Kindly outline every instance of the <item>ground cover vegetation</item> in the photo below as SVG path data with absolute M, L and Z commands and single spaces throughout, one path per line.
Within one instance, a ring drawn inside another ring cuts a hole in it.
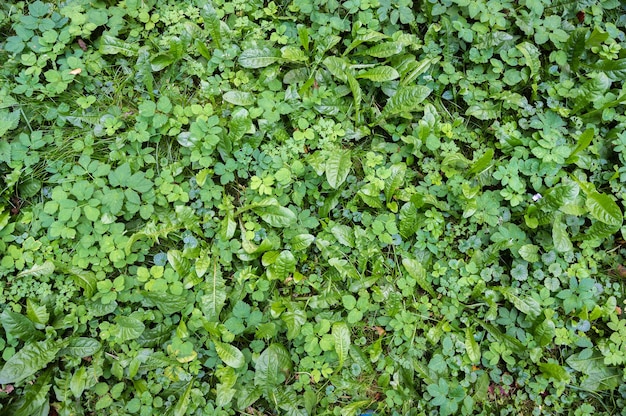
M 274 0 L 123 1 L 75 0 L 48 3 L 41 0 L 0 4 L 0 415 L 473 415 L 616 415 L 626 408 L 625 229 L 623 220 L 626 197 L 626 8 L 617 0 L 556 1 L 540 0 Z

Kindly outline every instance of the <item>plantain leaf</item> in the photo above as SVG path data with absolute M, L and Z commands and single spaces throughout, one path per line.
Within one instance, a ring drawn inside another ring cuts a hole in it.
M 479 345 L 474 338 L 474 332 L 471 327 L 467 327 L 465 331 L 465 345 L 466 351 L 471 362 L 475 364 L 480 363 L 481 355 L 481 350 Z
M 210 322 L 215 322 L 219 321 L 219 316 L 227 298 L 224 281 L 221 275 L 221 272 L 216 261 L 213 261 L 213 269 L 205 284 L 205 293 L 200 300 L 201 309 L 206 319 Z
M 280 59 L 280 55 L 278 51 L 272 48 L 266 47 L 257 48 L 247 49 L 242 52 L 239 57 L 239 64 L 243 67 L 252 69 L 265 67 L 274 63 Z
M 333 189 L 336 189 L 343 184 L 347 177 L 352 166 L 351 155 L 350 150 L 344 149 L 337 151 L 330 154 L 326 162 L 325 167 L 326 178 L 328 182 Z
M 223 343 L 216 340 L 213 340 L 216 351 L 221 360 L 227 365 L 236 369 L 241 368 L 245 365 L 245 358 L 242 352 L 236 347 L 230 344 Z
M 530 297 L 525 297 L 523 298 L 517 295 L 515 289 L 508 287 L 501 286 L 496 288 L 504 297 L 504 298 L 510 302 L 521 312 L 528 315 L 532 318 L 538 317 L 541 313 L 541 305 L 534 299 Z
M 619 207 L 614 200 L 607 195 L 595 191 L 593 191 L 587 194 L 586 202 L 585 204 L 590 213 L 593 217 L 606 224 L 616 227 L 621 227 L 623 219 L 622 213 Z
M 267 390 L 271 390 L 277 386 L 282 384 L 291 371 L 293 366 L 289 352 L 283 345 L 279 344 L 273 343 L 264 350 L 256 361 L 255 366 L 254 384 Z
M 405 268 L 411 277 L 417 282 L 420 287 L 434 298 L 436 297 L 435 291 L 428 280 L 427 281 L 426 271 L 422 265 L 416 260 L 408 258 L 403 258 L 402 263 Z
M 24 270 L 17 275 L 18 278 L 29 276 L 39 277 L 51 275 L 55 270 L 55 264 L 51 261 L 45 261 L 42 265 L 33 265 L 30 269 Z
M 315 240 L 315 236 L 308 234 L 299 234 L 292 238 L 290 242 L 292 250 L 299 251 L 304 250 L 310 246 Z
M 382 118 L 407 112 L 416 111 L 420 105 L 430 94 L 432 90 L 425 86 L 420 85 L 416 86 L 411 86 L 399 89 L 394 96 L 391 97 L 384 108 L 381 116 L 384 117 Z
M 387 42 L 371 47 L 362 53 L 370 56 L 378 58 L 387 58 L 398 54 L 402 52 L 403 48 L 403 44 L 399 42 Z
M 345 322 L 335 322 L 332 327 L 332 334 L 334 341 L 335 352 L 336 352 L 339 358 L 339 369 L 342 368 L 344 363 L 348 356 L 351 342 L 351 336 L 349 328 Z
M 274 262 L 270 265 L 267 271 L 268 277 L 271 280 L 284 280 L 291 274 L 295 271 L 296 260 L 291 251 L 287 250 L 283 250 L 276 258 Z
M 231 90 L 224 93 L 222 97 L 224 101 L 235 105 L 244 106 L 249 106 L 255 104 L 255 98 L 253 94 L 248 92 L 237 91 Z
M 531 78 L 535 78 L 538 74 L 541 67 L 541 63 L 539 59 L 540 54 L 539 50 L 535 45 L 528 42 L 524 42 L 515 46 L 524 56 L 526 65 L 530 68 L 531 74 Z
M 356 77 L 360 79 L 365 79 L 376 82 L 384 82 L 393 80 L 398 79 L 400 75 L 396 69 L 392 67 L 388 66 L 378 66 L 373 68 L 359 73 Z
M 589 66 L 591 69 L 605 73 L 609 78 L 615 81 L 622 81 L 626 80 L 626 58 L 615 60 L 601 60 L 594 64 Z
M 7 335 L 20 339 L 26 342 L 37 340 L 43 338 L 43 334 L 36 329 L 32 321 L 21 314 L 11 311 L 7 307 L 0 315 L 0 321 Z
M 567 233 L 566 226 L 559 217 L 553 222 L 552 235 L 554 247 L 557 252 L 568 252 L 572 250 L 573 246 L 571 242 Z
M 0 371 L 0 384 L 18 384 L 27 378 L 33 375 L 54 360 L 58 352 L 69 343 L 69 340 L 55 341 L 57 340 L 47 340 L 39 342 L 27 344 L 8 360 Z
M 297 221 L 296 215 L 288 208 L 277 205 L 270 205 L 268 206 L 257 207 L 253 209 L 263 220 L 273 227 L 283 228 L 293 226 Z
M 129 57 L 136 56 L 139 50 L 138 44 L 134 43 L 130 43 L 106 34 L 101 37 L 100 42 L 100 54 L 110 54 L 112 55 L 119 54 Z
M 131 317 L 122 316 L 118 316 L 116 320 L 116 324 L 112 332 L 120 343 L 122 343 L 138 338 L 143 332 L 146 326 L 139 319 Z

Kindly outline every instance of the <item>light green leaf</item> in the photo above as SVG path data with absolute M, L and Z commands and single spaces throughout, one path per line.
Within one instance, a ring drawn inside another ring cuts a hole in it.
M 409 238 L 415 234 L 419 228 L 419 221 L 420 217 L 418 214 L 418 210 L 416 206 L 409 202 L 403 205 L 400 210 L 399 217 L 399 223 L 398 227 L 401 236 L 406 239 Z
M 237 91 L 231 90 L 222 95 L 223 100 L 235 105 L 244 106 L 249 106 L 255 104 L 255 98 L 253 94 L 248 92 Z
M 367 79 L 371 81 L 378 82 L 384 82 L 393 80 L 398 79 L 400 75 L 396 69 L 392 67 L 388 66 L 378 66 L 371 69 L 363 71 L 357 74 L 356 78 L 363 79 Z
M 326 179 L 332 188 L 336 189 L 343 184 L 347 177 L 352 166 L 351 153 L 349 150 L 342 149 L 331 153 L 328 157 L 325 167 Z
M 417 86 L 409 86 L 398 90 L 395 95 L 390 98 L 387 103 L 382 112 L 382 117 L 387 117 L 399 114 L 418 110 L 420 105 L 430 94 L 432 90 L 425 86 L 419 85 Z
M 43 263 L 44 264 L 39 265 L 35 265 L 30 268 L 23 271 L 17 274 L 18 278 L 29 276 L 39 277 L 51 275 L 55 270 L 55 266 L 53 262 L 48 260 Z
M 296 260 L 291 251 L 287 250 L 283 250 L 276 258 L 274 262 L 270 265 L 267 271 L 268 278 L 271 280 L 282 280 L 286 279 L 289 275 L 295 271 Z
M 12 311 L 11 312 L 7 306 L 0 315 L 0 321 L 7 335 L 20 339 L 26 342 L 32 341 L 43 338 L 43 334 L 36 329 L 32 321 L 21 314 Z
M 405 268 L 411 277 L 417 282 L 420 287 L 434 298 L 437 296 L 431 284 L 427 279 L 427 275 L 425 270 L 421 263 L 416 260 L 408 258 L 403 258 L 402 263 Z
M 553 222 L 552 235 L 554 247 L 557 252 L 568 252 L 572 250 L 573 246 L 569 238 L 567 231 L 566 226 L 559 217 Z
M 334 235 L 338 242 L 346 246 L 350 247 L 354 247 L 354 232 L 352 228 L 342 224 L 337 224 L 332 227 L 330 231 Z
M 77 337 L 71 339 L 68 345 L 62 349 L 59 353 L 59 355 L 64 356 L 69 356 L 77 358 L 82 358 L 92 356 L 99 351 L 102 347 L 101 343 L 97 340 L 92 338 L 82 337 Z
M 528 42 L 524 42 L 515 46 L 524 56 L 526 65 L 530 68 L 531 74 L 531 78 L 535 78 L 538 74 L 541 67 L 541 63 L 539 59 L 540 53 L 538 49 L 535 45 Z
M 363 53 L 373 57 L 380 58 L 387 58 L 400 53 L 403 51 L 403 45 L 401 42 L 397 42 L 387 42 L 379 44 L 375 46 L 371 47 L 365 51 Z
M 19 124 L 20 116 L 20 110 L 18 109 L 11 112 L 4 110 L 0 110 L 0 138 L 9 131 L 17 128 Z M 4 157 L 0 155 L 0 160 L 4 160 Z M 9 152 L 11 148 L 7 146 Z M 0 150 L 4 150 L 2 147 Z M 7 163 L 9 162 L 5 160 Z
M 210 322 L 215 322 L 219 321 L 219 316 L 226 300 L 226 295 L 225 284 L 220 271 L 216 262 L 213 260 L 213 270 L 205 285 L 205 294 L 202 296 L 200 301 L 201 309 L 206 319 Z
M 494 154 L 494 149 L 490 148 L 486 150 L 484 155 L 479 158 L 476 162 L 474 162 L 468 171 L 468 175 L 479 175 L 489 169 L 493 164 L 492 162 Z
M 75 398 L 79 398 L 82 394 L 86 386 L 88 377 L 85 366 L 81 366 L 79 369 L 74 372 L 70 381 L 70 390 Z
M 210 2 L 206 2 L 202 8 L 200 13 L 204 21 L 204 25 L 209 32 L 218 49 L 221 48 L 221 22 L 217 15 L 217 14 Z
M 345 322 L 338 322 L 332 325 L 332 333 L 334 341 L 335 352 L 336 352 L 339 358 L 339 369 L 342 368 L 344 363 L 348 356 L 351 342 L 351 334 L 349 328 Z
M 187 298 L 185 294 L 179 295 L 175 295 L 167 292 L 153 291 L 142 291 L 143 303 L 147 306 L 156 306 L 163 314 L 170 315 L 179 312 L 187 307 Z
M 390 167 L 390 173 L 389 177 L 385 179 L 385 187 L 384 191 L 387 202 L 391 201 L 392 198 L 397 190 L 402 186 L 406 172 L 406 165 L 403 163 L 396 163 Z
M 596 191 L 593 191 L 587 194 L 586 202 L 586 206 L 592 216 L 602 222 L 608 225 L 619 227 L 622 225 L 623 217 L 622 213 L 619 207 L 612 198 L 605 194 L 600 193 Z
M 302 326 L 306 323 L 306 313 L 300 309 L 294 309 L 296 310 L 284 312 L 281 316 L 281 318 L 287 327 L 287 339 L 291 340 L 300 334 L 300 330 Z
M 315 236 L 308 234 L 299 234 L 292 238 L 290 242 L 292 250 L 299 251 L 304 250 L 310 246 L 315 240 Z
M 324 59 L 324 65 L 332 75 L 343 82 L 347 82 L 346 70 L 348 69 L 347 62 L 343 59 L 335 56 L 331 56 Z
M 146 326 L 138 319 L 131 317 L 119 316 L 116 320 L 116 324 L 113 333 L 119 342 L 122 343 L 138 338 L 143 332 Z
M 296 215 L 288 208 L 277 205 L 271 205 L 254 208 L 255 213 L 261 217 L 266 222 L 273 227 L 283 228 L 293 226 L 297 221 Z
M 3 408 L 3 415 L 20 416 L 48 416 L 50 408 L 49 401 L 49 391 L 52 386 L 52 369 L 48 369 L 38 376 L 35 382 L 31 385 L 27 385 L 18 400 Z
M 468 357 L 472 363 L 476 364 L 480 363 L 481 355 L 481 350 L 479 345 L 474 338 L 474 331 L 468 326 L 465 331 L 465 346 Z
M 191 265 L 189 261 L 185 258 L 179 250 L 169 250 L 167 253 L 167 259 L 169 264 L 180 277 L 186 276 L 191 270 Z
M 27 344 L 8 360 L 0 371 L 0 384 L 19 384 L 27 378 L 33 375 L 54 360 L 58 351 L 70 342 L 66 340 L 61 341 L 51 340 L 47 340 L 39 342 Z
M 564 367 L 555 362 L 548 363 L 539 363 L 538 366 L 543 374 L 549 377 L 559 381 L 567 381 L 571 378 Z
M 581 134 L 577 142 L 577 146 L 571 153 L 567 159 L 565 163 L 571 163 L 575 162 L 577 158 L 575 158 L 576 154 L 585 149 L 590 145 L 594 137 L 595 133 L 595 128 L 588 128 Z
M 267 391 L 271 390 L 284 382 L 284 381 L 291 371 L 293 366 L 289 351 L 283 345 L 274 343 L 263 351 L 255 363 L 255 371 L 254 384 L 261 387 Z
M 542 311 L 541 306 L 536 300 L 531 297 L 525 297 L 523 298 L 517 295 L 516 290 L 510 287 L 501 286 L 496 288 L 504 297 L 504 298 L 510 302 L 521 312 L 528 315 L 532 318 L 536 318 L 540 315 Z
M 103 54 L 113 54 L 111 55 L 119 54 L 123 55 L 127 57 L 132 57 L 137 55 L 139 48 L 138 43 L 129 43 L 123 40 L 104 34 L 100 39 L 100 53 Z
M 280 59 L 280 55 L 278 51 L 272 48 L 266 47 L 258 48 L 247 49 L 242 52 L 239 57 L 239 63 L 242 67 L 254 69 L 268 66 L 274 63 Z
M 236 347 L 230 344 L 223 343 L 218 341 L 214 340 L 214 343 L 216 351 L 221 360 L 227 365 L 234 368 L 242 368 L 245 364 L 245 358 L 242 352 Z

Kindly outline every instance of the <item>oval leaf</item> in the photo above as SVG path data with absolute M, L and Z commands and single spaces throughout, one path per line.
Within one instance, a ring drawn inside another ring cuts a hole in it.
M 351 155 L 350 150 L 343 150 L 331 153 L 326 162 L 325 169 L 326 177 L 328 182 L 332 188 L 337 189 L 346 179 L 352 166 Z
M 235 105 L 244 106 L 249 106 L 255 103 L 255 99 L 253 93 L 238 91 L 229 91 L 224 93 L 222 97 L 224 101 Z
M 52 340 L 47 340 L 36 343 L 27 344 L 7 361 L 0 372 L 0 384 L 17 384 L 34 374 L 43 368 L 53 360 L 60 349 L 67 344 L 67 341 L 60 342 Z
M 271 48 L 264 47 L 262 48 L 257 48 L 247 49 L 243 51 L 239 57 L 239 63 L 242 67 L 247 68 L 260 68 L 268 66 L 275 62 L 280 58 L 277 51 Z
M 357 76 L 357 78 L 366 79 L 376 82 L 383 82 L 390 81 L 396 79 L 400 76 L 398 72 L 395 68 L 388 66 L 379 66 L 360 73 Z
M 242 368 L 245 364 L 245 358 L 242 352 L 237 348 L 235 346 L 217 341 L 214 341 L 216 351 L 218 355 L 223 362 L 227 365 L 234 368 Z
M 619 206 L 607 195 L 594 191 L 587 194 L 586 206 L 592 216 L 606 224 L 618 227 L 622 225 L 623 216 Z
M 417 110 L 420 104 L 429 96 L 432 91 L 431 89 L 425 86 L 417 85 L 419 86 L 411 86 L 404 88 L 398 90 L 394 96 L 389 99 L 382 113 L 383 117 Z

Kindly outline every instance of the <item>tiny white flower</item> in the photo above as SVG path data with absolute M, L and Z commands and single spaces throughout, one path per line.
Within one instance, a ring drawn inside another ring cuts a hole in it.
M 532 200 L 535 202 L 539 201 L 542 197 L 543 196 L 539 193 L 536 193 L 536 194 L 532 196 Z

